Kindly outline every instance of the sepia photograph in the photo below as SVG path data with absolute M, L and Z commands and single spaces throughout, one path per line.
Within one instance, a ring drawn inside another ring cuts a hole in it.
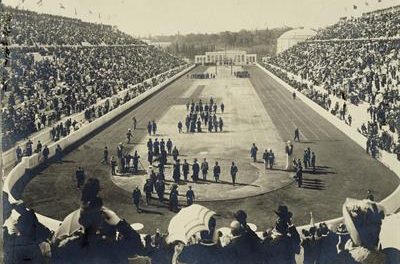
M 0 0 L 0 74 L 1 210 L 0 263 L 11 264 L 379 264 L 400 264 L 400 0 L 113 0 Z

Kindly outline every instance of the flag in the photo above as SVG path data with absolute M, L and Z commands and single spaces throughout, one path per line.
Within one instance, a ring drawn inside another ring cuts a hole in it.
M 75 15 L 77 15 L 77 11 L 75 7 L 74 11 Z
M 356 10 L 357 8 L 357 6 L 355 5 L 353 5 L 353 9 Z
M 378 0 L 378 3 L 381 3 L 382 1 L 383 0 Z
M 367 2 L 365 2 L 365 5 L 368 6 L 370 4 Z
M 39 7 L 40 6 L 42 5 L 42 1 L 44 0 L 40 0 L 36 3 Z
M 93 14 L 91 10 L 89 10 L 89 14 Z
M 63 4 L 59 3 L 61 9 L 65 9 L 65 6 Z

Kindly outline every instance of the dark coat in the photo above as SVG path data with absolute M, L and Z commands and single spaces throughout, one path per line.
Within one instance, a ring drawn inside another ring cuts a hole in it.
M 139 189 L 135 189 L 132 194 L 132 197 L 134 204 L 139 204 L 141 197 L 141 191 Z
M 217 166 L 214 166 L 213 171 L 214 176 L 219 176 L 221 172 L 221 169 L 219 165 L 215 165 Z

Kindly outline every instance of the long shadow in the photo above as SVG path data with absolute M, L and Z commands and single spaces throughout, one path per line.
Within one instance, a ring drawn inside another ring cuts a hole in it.
M 313 179 L 303 178 L 303 182 L 311 184 L 313 183 L 317 184 L 315 183 L 322 183 L 324 182 L 320 179 Z
M 316 169 L 322 168 L 326 169 L 330 169 L 332 167 L 328 166 L 316 166 Z
M 164 213 L 160 211 L 152 209 L 140 207 L 140 212 L 143 213 L 151 214 L 164 215 Z
M 212 184 L 210 183 L 219 184 L 232 185 L 232 182 L 224 181 L 220 180 L 217 182 L 210 180 L 200 180 L 195 183 L 197 183 L 202 182 Z M 236 182 L 235 185 L 236 187 L 236 185 L 241 186 L 245 186 L 260 187 L 260 186 L 252 184 L 249 184 Z
M 164 202 L 162 204 L 158 203 L 159 204 L 155 206 L 158 208 L 162 208 L 169 209 L 168 201 L 169 202 L 167 199 L 164 199 Z
M 152 206 L 154 206 L 158 208 L 165 208 L 169 209 L 169 198 L 164 197 L 163 201 L 161 204 L 159 200 L 154 197 L 153 196 L 152 200 L 156 200 L 157 202 L 157 204 L 152 204 Z M 186 203 L 187 202 L 180 201 L 179 205 L 184 205 L 185 207 Z M 178 196 L 184 197 L 184 195 L 180 195 Z M 165 195 L 168 194 L 169 196 L 169 193 L 165 193 Z
M 306 169 L 308 170 L 304 170 L 303 173 L 311 175 L 325 175 L 332 174 L 336 174 L 338 173 L 331 171 L 327 171 L 315 169 L 317 170 L 314 173 L 312 170 Z
M 113 176 L 122 177 L 128 177 L 126 178 L 141 176 L 147 175 L 147 171 L 143 169 L 140 170 L 139 169 L 136 173 L 128 172 L 123 172 L 125 173 L 118 172 L 118 174 Z
M 76 163 L 76 161 L 72 160 L 62 160 L 61 163 Z
M 185 181 L 181 180 L 179 181 L 178 185 L 199 184 L 219 184 L 232 185 L 232 182 L 224 181 L 220 180 L 217 182 L 216 182 L 212 180 L 206 180 L 200 179 L 197 181 L 189 180 Z M 236 182 L 235 185 L 241 186 L 245 186 L 260 187 L 259 185 L 249 184 Z M 172 180 L 166 179 L 165 181 L 168 186 L 169 184 L 167 183 L 176 183 Z
M 325 185 L 323 181 L 319 179 L 311 179 L 303 178 L 302 188 L 309 189 L 319 190 L 323 190 L 325 189 Z
M 289 171 L 285 169 L 273 167 L 274 168 L 270 169 L 269 168 L 265 171 L 271 170 L 269 171 L 277 171 L 288 172 L 295 173 L 295 171 L 291 170 Z
M 325 187 L 318 186 L 306 185 L 304 184 L 300 187 L 305 189 L 320 190 L 325 190 Z
M 200 180 L 196 182 L 192 180 L 191 181 L 187 180 L 188 181 L 181 180 L 177 183 L 173 180 L 165 180 L 165 184 L 169 186 L 170 185 L 177 184 L 179 186 L 184 186 L 194 184 L 210 184 L 212 183 L 205 182 L 202 180 Z

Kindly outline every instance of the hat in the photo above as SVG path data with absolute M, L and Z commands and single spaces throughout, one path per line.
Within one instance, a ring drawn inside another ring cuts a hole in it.
M 236 220 L 235 220 L 231 222 L 230 227 L 232 231 L 236 231 L 240 229 L 241 228 L 240 223 Z
M 280 205 L 276 211 L 274 211 L 278 216 L 279 217 L 285 219 L 290 219 L 292 216 L 292 212 L 289 211 L 287 206 L 283 205 Z
M 349 234 L 345 224 L 343 223 L 342 223 L 337 227 L 336 232 L 336 234 L 341 235 L 347 235 Z
M 325 223 L 321 223 L 319 227 L 319 228 L 321 235 L 321 236 L 325 236 L 328 235 L 329 231 L 329 230 Z
M 247 214 L 242 210 L 241 209 L 239 210 L 238 211 L 234 213 L 234 216 L 237 221 L 239 221 L 239 223 L 245 223 L 247 218 Z

